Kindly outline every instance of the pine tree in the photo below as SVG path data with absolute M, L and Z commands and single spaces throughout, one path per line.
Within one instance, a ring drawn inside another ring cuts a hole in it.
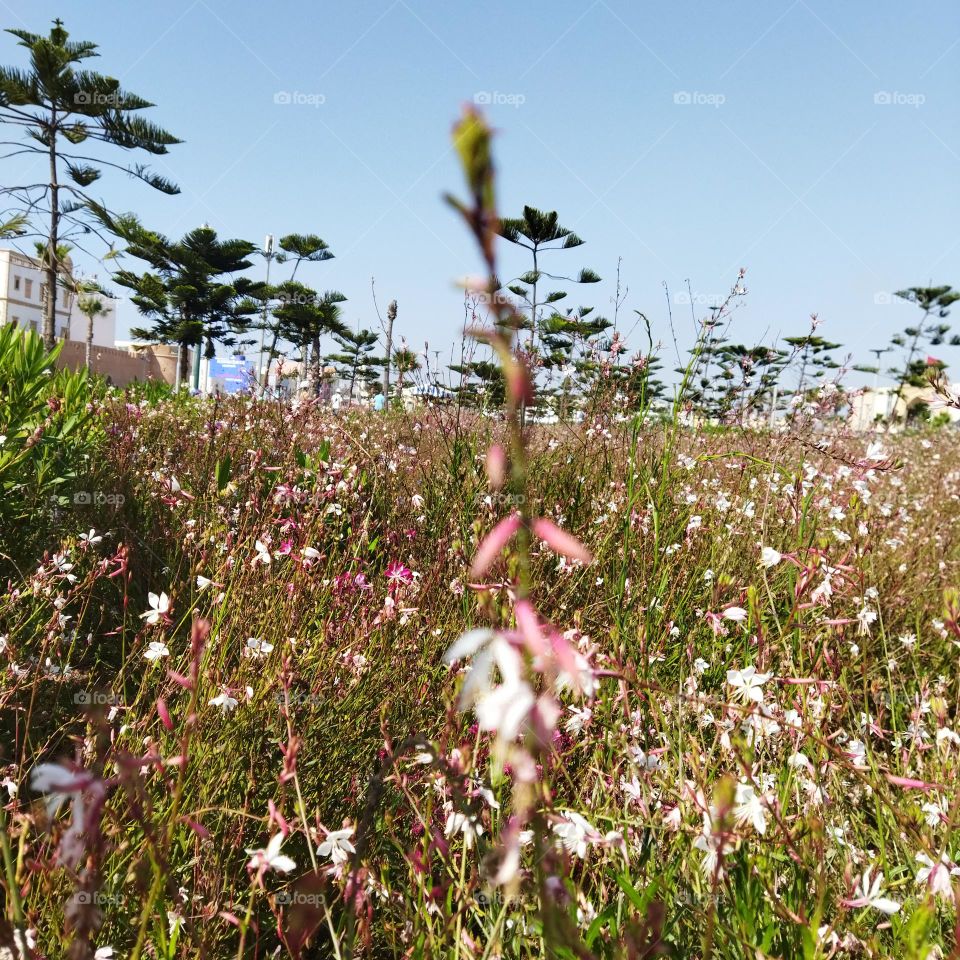
M 356 384 L 358 380 L 369 386 L 378 380 L 378 368 L 383 366 L 384 361 L 372 355 L 377 345 L 379 339 L 376 333 L 365 329 L 354 332 L 334 333 L 333 338 L 341 348 L 341 352 L 328 355 L 326 359 L 338 366 L 338 374 L 341 378 L 349 381 L 349 399 L 352 403 Z
M 115 282 L 132 291 L 131 299 L 142 315 L 151 321 L 151 327 L 132 329 L 132 335 L 161 342 L 180 344 L 180 382 L 186 380 L 187 348 L 194 348 L 193 388 L 199 388 L 200 349 L 208 360 L 215 356 L 217 342 L 230 346 L 253 343 L 251 339 L 243 339 L 250 330 L 250 318 L 258 312 L 257 297 L 262 297 L 265 284 L 237 274 L 253 266 L 249 258 L 257 248 L 254 244 L 242 239 L 220 239 L 210 226 L 195 228 L 177 242 L 144 228 L 133 215 L 114 217 L 98 206 L 95 210 L 100 221 L 127 245 L 122 253 L 145 262 L 152 268 L 142 274 L 126 268 L 114 273 Z
M 273 302 L 284 303 L 303 295 L 302 291 L 310 289 L 295 281 L 300 265 L 306 263 L 321 263 L 333 259 L 334 255 L 325 241 L 315 234 L 289 234 L 280 238 L 278 245 L 280 251 L 275 258 L 279 264 L 293 263 L 293 267 L 289 278 L 281 284 L 265 288 L 261 302 L 261 307 L 265 315 Z M 271 361 L 278 356 L 277 344 L 280 338 L 280 323 L 275 313 L 271 313 L 273 323 L 266 317 L 264 335 L 268 330 L 272 338 L 266 353 L 268 369 Z M 316 292 L 311 290 L 308 299 L 316 299 Z
M 944 344 L 950 325 L 939 322 L 946 318 L 953 303 L 960 299 L 960 291 L 954 291 L 950 285 L 935 287 L 914 287 L 896 292 L 896 296 L 916 305 L 922 312 L 921 321 L 915 326 L 907 326 L 903 332 L 891 338 L 891 344 L 902 351 L 903 367 L 889 370 L 890 375 L 897 378 L 897 387 L 890 413 L 891 420 L 897 416 L 897 409 L 906 386 L 922 387 L 928 384 L 930 367 L 942 369 L 945 365 L 940 361 L 929 362 L 918 356 L 924 345 L 932 347 Z M 951 345 L 960 345 L 960 337 L 954 336 L 950 339 Z
M 310 288 L 295 281 L 290 281 L 282 288 L 289 294 L 273 312 L 277 319 L 279 336 L 298 347 L 300 352 L 300 362 L 308 373 L 315 395 L 320 393 L 322 360 L 321 347 L 322 338 L 329 334 L 343 336 L 350 332 L 343 322 L 339 305 L 348 299 L 339 291 L 330 291 L 320 294 Z
M 42 157 L 50 173 L 45 183 L 0 188 L 0 194 L 12 198 L 26 209 L 43 211 L 47 217 L 45 270 L 49 295 L 44 305 L 43 336 L 46 349 L 52 349 L 55 340 L 56 294 L 62 263 L 57 251 L 62 240 L 73 233 L 91 231 L 85 213 L 93 200 L 85 189 L 102 176 L 102 166 L 120 170 L 168 195 L 180 192 L 176 185 L 140 164 L 125 166 L 101 158 L 90 164 L 86 148 L 78 154 L 73 149 L 93 140 L 123 150 L 141 150 L 154 155 L 166 154 L 169 146 L 180 142 L 167 131 L 143 119 L 138 113 L 154 105 L 137 95 L 121 89 L 119 80 L 84 69 L 81 64 L 97 55 L 97 44 L 87 41 L 72 41 L 58 18 L 47 36 L 18 29 L 8 30 L 30 54 L 30 68 L 0 67 L 0 121 L 23 128 L 27 140 L 13 144 L 18 152 Z
M 505 401 L 505 382 L 502 368 L 499 364 L 486 360 L 475 360 L 456 365 L 450 365 L 449 369 L 463 377 L 462 383 L 453 390 L 458 394 L 462 404 L 472 406 L 500 408 Z
M 548 273 L 541 269 L 541 259 L 543 255 L 580 246 L 585 242 L 570 230 L 559 224 L 557 212 L 544 212 L 530 206 L 524 206 L 523 215 L 518 218 L 505 218 L 500 220 L 497 230 L 500 236 L 530 252 L 532 269 L 519 276 L 504 287 L 520 298 L 529 312 L 528 328 L 531 332 L 531 349 L 535 348 L 539 339 L 541 320 L 541 308 L 558 302 L 568 296 L 564 290 L 551 291 L 540 300 L 540 283 L 545 278 L 556 281 L 583 284 L 599 282 L 601 278 L 589 268 L 583 268 L 576 277 L 560 276 Z

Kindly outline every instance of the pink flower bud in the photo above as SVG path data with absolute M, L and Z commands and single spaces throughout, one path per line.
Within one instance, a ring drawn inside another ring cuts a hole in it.
M 490 567 L 502 550 L 520 527 L 521 521 L 518 515 L 512 514 L 499 522 L 484 539 L 481 543 L 474 558 L 470 573 L 471 578 L 476 579 L 482 576 Z
M 502 487 L 505 480 L 506 462 L 506 455 L 502 446 L 495 444 L 489 448 L 486 458 L 486 470 L 490 485 L 492 490 L 498 490 Z
M 290 830 L 289 824 L 277 808 L 272 798 L 268 803 L 269 821 L 275 822 L 285 838 L 289 834 Z
M 207 840 L 211 839 L 211 834 L 203 825 L 198 822 L 187 817 L 181 817 L 180 821 L 186 825 L 203 840 Z
M 172 732 L 175 729 L 166 704 L 163 698 L 158 698 L 156 705 L 159 717 L 163 725 L 167 730 Z
M 536 614 L 531 604 L 525 600 L 517 601 L 515 612 L 518 627 L 530 654 L 535 657 L 542 655 L 546 650 L 546 645 L 541 627 Z
M 505 369 L 507 391 L 515 404 L 523 403 L 528 404 L 532 403 L 534 398 L 533 382 L 527 364 L 521 359 L 516 359 Z
M 588 549 L 577 539 L 546 518 L 539 518 L 532 523 L 533 532 L 557 553 L 572 559 L 578 560 L 585 564 L 589 564 L 593 558 Z

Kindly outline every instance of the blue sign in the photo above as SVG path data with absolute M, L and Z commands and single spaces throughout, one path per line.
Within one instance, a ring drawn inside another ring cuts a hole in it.
M 229 394 L 237 393 L 251 388 L 255 381 L 255 367 L 253 362 L 248 360 L 241 355 L 237 355 L 229 358 L 215 357 L 209 361 L 208 388 L 210 392 L 219 392 Z

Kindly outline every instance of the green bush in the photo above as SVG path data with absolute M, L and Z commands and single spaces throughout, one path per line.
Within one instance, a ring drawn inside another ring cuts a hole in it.
M 144 381 L 136 380 L 122 389 L 114 388 L 118 392 L 123 394 L 130 402 L 135 403 L 142 401 L 146 401 L 151 404 L 156 404 L 176 398 L 177 394 L 170 385 L 164 381 L 156 380 L 148 380 Z
M 59 347 L 46 354 L 40 335 L 10 324 L 0 328 L 0 549 L 8 563 L 28 558 L 46 540 L 63 487 L 81 474 L 102 434 L 93 412 L 94 386 L 86 373 L 55 369 Z

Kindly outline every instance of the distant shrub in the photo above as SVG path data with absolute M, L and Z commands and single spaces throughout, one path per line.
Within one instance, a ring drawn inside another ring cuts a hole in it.
M 144 400 L 152 404 L 156 404 L 162 401 L 175 398 L 176 394 L 171 386 L 163 380 L 134 381 L 120 391 L 132 402 Z

